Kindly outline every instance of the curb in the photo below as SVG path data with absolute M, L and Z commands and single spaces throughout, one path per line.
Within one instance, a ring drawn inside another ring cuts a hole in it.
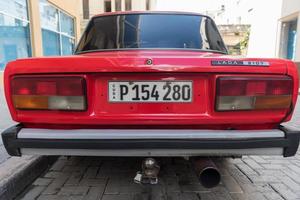
M 0 199 L 11 200 L 15 198 L 19 194 L 41 174 L 52 164 L 53 164 L 57 157 L 37 156 L 23 156 L 21 157 L 10 157 L 7 161 L 0 165 Z

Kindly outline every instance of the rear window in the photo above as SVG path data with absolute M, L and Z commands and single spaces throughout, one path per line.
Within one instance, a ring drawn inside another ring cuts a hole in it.
M 91 51 L 104 50 L 135 49 L 189 49 L 209 51 L 217 51 L 223 53 L 228 53 L 225 46 L 214 22 L 210 18 L 200 15 L 166 14 L 123 14 L 119 15 L 103 16 L 92 18 L 77 47 L 76 53 Z

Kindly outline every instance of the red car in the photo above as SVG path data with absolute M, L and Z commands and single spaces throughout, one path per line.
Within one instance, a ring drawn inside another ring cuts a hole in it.
M 283 127 L 282 123 L 290 120 L 296 103 L 298 92 L 298 79 L 296 65 L 291 61 L 279 59 L 237 58 L 229 56 L 226 48 L 213 20 L 206 16 L 192 13 L 164 12 L 128 12 L 124 13 L 110 13 L 96 16 L 92 18 L 77 47 L 74 55 L 61 57 L 49 57 L 22 59 L 9 63 L 5 70 L 4 77 L 6 98 L 12 118 L 19 124 L 2 132 L 3 143 L 11 156 L 19 156 L 27 154 L 44 155 L 84 155 L 107 156 L 208 156 L 274 155 L 293 156 L 296 152 L 299 144 L 300 132 Z

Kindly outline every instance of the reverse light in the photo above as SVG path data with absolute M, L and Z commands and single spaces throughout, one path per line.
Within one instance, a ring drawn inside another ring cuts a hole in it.
M 250 110 L 255 110 L 278 109 L 287 109 L 290 107 L 292 100 L 293 82 L 291 78 L 286 76 L 280 77 L 225 77 L 221 77 L 217 79 L 217 92 L 216 111 Z
M 25 110 L 60 110 L 81 111 L 86 110 L 85 82 L 84 78 L 80 77 L 29 77 L 17 77 L 13 78 L 11 83 L 13 104 L 16 109 Z

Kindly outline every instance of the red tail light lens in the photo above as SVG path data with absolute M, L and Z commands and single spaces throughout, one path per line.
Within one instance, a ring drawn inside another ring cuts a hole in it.
M 262 78 L 254 77 L 250 78 L 240 77 L 224 77 L 218 78 L 217 83 L 217 98 L 216 109 L 219 111 L 246 110 L 278 109 L 287 109 L 291 105 L 292 97 L 293 86 L 293 82 L 291 78 L 286 76 L 280 77 L 268 77 Z
M 58 110 L 86 110 L 85 81 L 82 77 L 25 77 L 17 77 L 13 78 L 11 83 L 12 93 L 12 97 L 15 108 L 20 109 L 35 109 Z

